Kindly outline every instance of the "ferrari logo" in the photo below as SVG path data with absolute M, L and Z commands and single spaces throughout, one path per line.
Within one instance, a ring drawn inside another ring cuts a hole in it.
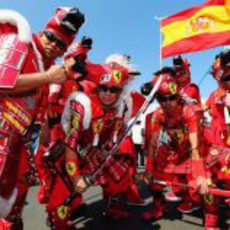
M 66 163 L 66 170 L 68 174 L 68 175 L 73 176 L 75 174 L 77 167 L 75 163 L 76 162 L 70 161 Z
M 114 70 L 112 75 L 113 75 L 115 81 L 118 85 L 121 81 L 122 79 L 122 72 L 117 70 Z
M 102 130 L 104 125 L 102 120 L 100 119 L 96 121 L 93 125 L 93 132 L 97 134 L 101 133 Z
M 214 200 L 214 196 L 211 194 L 207 194 L 209 195 L 204 196 L 204 201 L 209 204 L 212 204 Z
M 169 83 L 169 88 L 172 94 L 176 94 L 177 90 L 177 89 L 176 85 L 172 82 Z
M 75 112 L 74 112 L 71 120 L 70 125 L 68 132 L 68 136 L 70 135 L 75 131 L 79 129 L 79 123 L 80 117 L 79 113 Z
M 58 217 L 63 220 L 64 219 L 67 217 L 68 213 L 68 207 L 63 205 L 61 206 L 59 206 L 57 210 Z
M 184 135 L 182 130 L 176 130 L 175 133 L 176 138 L 177 138 L 179 143 L 182 143 L 184 139 Z
M 116 132 L 117 131 L 120 130 L 123 124 L 122 120 L 118 119 L 120 120 L 117 120 L 115 127 Z

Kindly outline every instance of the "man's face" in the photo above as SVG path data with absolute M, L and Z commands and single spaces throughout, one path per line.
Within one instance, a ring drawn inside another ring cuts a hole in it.
M 58 57 L 63 55 L 67 48 L 66 44 L 60 39 L 55 35 L 52 33 L 48 31 L 43 31 L 45 32 L 40 35 L 40 40 L 44 50 L 45 56 L 48 59 L 54 60 L 55 59 Z
M 109 107 L 113 106 L 118 100 L 121 92 L 122 92 L 122 88 L 117 87 L 115 86 L 99 85 L 97 89 L 98 95 L 100 100 L 104 106 Z
M 179 84 L 182 83 L 188 79 L 190 79 L 190 73 L 189 69 L 186 69 L 182 67 L 183 68 L 180 68 L 176 69 L 176 77 L 177 81 Z
M 223 75 L 220 80 L 220 82 L 221 86 L 227 90 L 230 90 L 230 67 L 229 67 L 227 68 L 226 68 Z
M 158 101 L 163 110 L 167 113 L 171 113 L 175 112 L 175 109 L 176 111 L 178 105 L 179 97 L 177 94 L 169 94 L 167 95 L 158 95 L 157 98 Z

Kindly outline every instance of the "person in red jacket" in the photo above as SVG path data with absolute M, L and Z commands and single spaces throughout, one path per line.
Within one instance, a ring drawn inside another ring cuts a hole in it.
M 178 85 L 181 98 L 188 103 L 197 104 L 201 107 L 201 103 L 200 92 L 198 86 L 194 83 L 191 80 L 190 64 L 187 58 L 183 58 L 180 54 L 179 56 L 173 58 L 173 68 L 175 69 L 176 73 L 175 77 Z M 179 201 L 183 199 L 183 202 L 178 206 L 178 210 L 184 213 L 190 213 L 200 208 L 199 207 L 199 206 L 194 203 L 188 201 L 192 199 L 190 199 L 189 194 L 184 194 L 183 197 L 178 197 L 171 191 L 170 191 L 164 195 L 168 201 Z
M 54 143 L 64 138 L 64 136 L 61 125 L 61 117 L 66 102 L 71 93 L 78 91 L 87 91 L 87 87 L 84 87 L 87 80 L 84 80 L 87 74 L 85 70 L 84 63 L 87 58 L 87 54 L 92 46 L 92 39 L 88 37 L 84 36 L 80 41 L 71 45 L 65 53 L 64 56 L 65 65 L 72 66 L 72 70 L 67 74 L 67 79 L 64 84 L 60 85 L 56 84 L 50 84 L 50 91 L 48 99 L 48 123 L 47 140 L 46 140 L 40 144 L 36 157 L 36 164 L 40 181 L 40 188 L 38 196 L 39 203 L 47 203 L 49 195 L 49 191 L 52 186 L 52 182 L 53 178 L 47 165 L 42 161 L 42 157 L 45 153 L 48 147 Z M 93 84 L 92 82 L 88 82 L 88 84 Z
M 214 62 L 212 66 L 212 74 L 218 84 L 218 88 L 211 93 L 205 104 L 205 110 L 209 111 L 211 118 L 210 127 L 207 127 L 205 131 L 206 131 L 207 140 L 210 144 L 210 149 L 209 153 L 207 157 L 207 167 L 211 172 L 212 178 L 215 183 L 218 184 L 218 181 L 222 181 L 224 188 L 230 190 L 230 124 L 230 118 L 229 114 L 230 110 L 229 96 L 230 86 L 230 51 L 226 50 L 217 55 Z M 221 154 L 222 148 L 229 149 L 225 154 Z M 228 224 L 230 224 L 230 212 L 227 212 Z M 208 162 L 212 162 L 211 164 Z
M 178 84 L 180 94 L 182 98 L 188 102 L 192 103 L 196 103 L 199 105 L 201 105 L 201 99 L 199 89 L 197 85 L 191 81 L 190 63 L 189 62 L 186 58 L 182 58 L 180 54 L 179 56 L 173 58 L 173 68 L 175 69 L 176 73 L 175 77 Z
M 133 168 L 135 165 L 135 153 L 134 146 L 130 137 L 126 138 L 115 155 L 107 160 L 108 154 L 112 147 L 121 137 L 124 130 L 124 125 L 127 119 L 127 106 L 124 102 L 128 95 L 127 87 L 133 71 L 126 56 L 117 55 L 123 59 L 123 64 L 118 64 L 117 60 L 104 66 L 104 71 L 98 79 L 99 83 L 94 91 L 86 93 L 78 92 L 71 94 L 66 103 L 62 117 L 62 125 L 65 136 L 65 142 L 64 155 L 62 161 L 66 168 L 61 172 L 63 176 L 57 175 L 55 183 L 51 192 L 47 208 L 48 214 L 54 229 L 71 229 L 71 216 L 72 212 L 79 204 L 79 195 L 67 206 L 63 205 L 64 200 L 73 192 L 76 191 L 80 194 L 86 190 L 87 186 L 84 178 L 91 175 L 105 162 L 107 162 L 101 172 L 96 177 L 93 183 L 102 186 L 104 197 L 108 202 L 108 206 L 105 213 L 109 216 L 117 218 L 123 218 L 128 216 L 127 212 L 124 208 L 120 198 L 122 196 L 128 196 L 130 199 L 130 192 L 134 191 Z M 68 185 L 64 182 L 68 180 Z M 133 112 L 129 111 L 130 115 Z
M 10 10 L 1 10 L 0 26 L 1 34 L 1 51 L 5 55 L 1 55 L 0 70 L 1 79 L 0 84 L 0 90 L 1 94 L 0 101 L 1 111 L 0 116 L 1 124 L 0 133 L 1 131 L 0 174 L 0 217 L 5 218 L 0 220 L 0 226 L 5 229 L 22 229 L 23 225 L 21 217 L 25 199 L 29 186 L 28 180 L 25 177 L 29 167 L 28 152 L 27 143 L 30 135 L 30 131 L 40 112 L 41 95 L 39 92 L 46 85 L 52 83 L 61 84 L 65 81 L 67 68 L 59 65 L 54 65 L 54 59 L 62 55 L 73 40 L 80 27 L 84 21 L 84 15 L 76 8 L 58 8 L 51 19 L 47 23 L 45 30 L 37 35 L 33 35 L 25 18 L 18 13 Z
M 156 73 L 153 83 L 154 84 L 159 77 L 162 76 L 162 81 L 156 93 L 156 98 L 161 108 L 147 115 L 146 122 L 146 148 L 148 152 L 146 171 L 146 176 L 150 183 L 154 195 L 153 210 L 150 211 L 143 214 L 143 218 L 147 220 L 151 218 L 158 219 L 162 217 L 166 203 L 164 202 L 163 189 L 161 182 L 170 181 L 176 184 L 177 183 L 190 184 L 194 190 L 198 192 L 202 195 L 206 195 L 208 192 L 208 188 L 202 156 L 206 146 L 204 146 L 202 128 L 200 124 L 202 118 L 200 115 L 200 109 L 198 105 L 192 104 L 186 104 L 181 98 L 177 83 L 174 76 L 175 72 L 169 68 L 164 68 Z M 213 229 L 210 227 L 217 227 L 218 222 L 210 223 L 210 214 L 215 216 L 217 220 L 216 210 L 210 208 L 208 203 L 205 202 L 205 207 L 206 211 L 205 216 L 205 229 Z M 178 193 L 183 192 L 183 188 L 177 187 L 173 187 L 174 192 Z M 199 199 L 196 193 L 191 193 L 191 197 L 195 200 Z

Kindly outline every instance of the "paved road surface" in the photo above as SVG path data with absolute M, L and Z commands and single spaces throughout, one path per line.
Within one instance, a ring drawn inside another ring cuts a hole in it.
M 91 187 L 84 196 L 84 200 L 88 204 L 88 211 L 77 219 L 77 223 L 78 229 L 85 230 L 85 229 L 90 230 L 128 230 L 126 229 L 135 230 L 149 230 L 153 229 L 172 230 L 199 230 L 203 229 L 202 226 L 201 213 L 196 213 L 192 216 L 187 215 L 181 216 L 180 213 L 172 209 L 170 213 L 163 219 L 154 223 L 147 224 L 141 221 L 140 217 L 140 213 L 150 207 L 150 204 L 145 207 L 129 206 L 129 208 L 133 216 L 130 220 L 117 221 L 105 218 L 102 214 L 103 210 L 103 203 L 101 200 L 101 192 L 100 188 L 96 187 Z M 29 205 L 26 206 L 24 214 L 25 226 L 25 230 L 46 230 L 50 229 L 45 225 L 45 216 L 44 207 L 37 204 L 36 197 L 37 192 L 37 188 L 31 188 L 28 198 Z M 145 200 L 150 203 L 151 199 L 150 197 Z

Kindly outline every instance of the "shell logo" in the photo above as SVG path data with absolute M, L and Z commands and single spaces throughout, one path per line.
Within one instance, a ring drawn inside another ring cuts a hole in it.
M 188 35 L 192 35 L 206 32 L 210 32 L 214 30 L 216 24 L 214 19 L 204 16 L 200 16 L 196 18 L 193 18 L 189 23 L 187 27 L 187 31 Z

